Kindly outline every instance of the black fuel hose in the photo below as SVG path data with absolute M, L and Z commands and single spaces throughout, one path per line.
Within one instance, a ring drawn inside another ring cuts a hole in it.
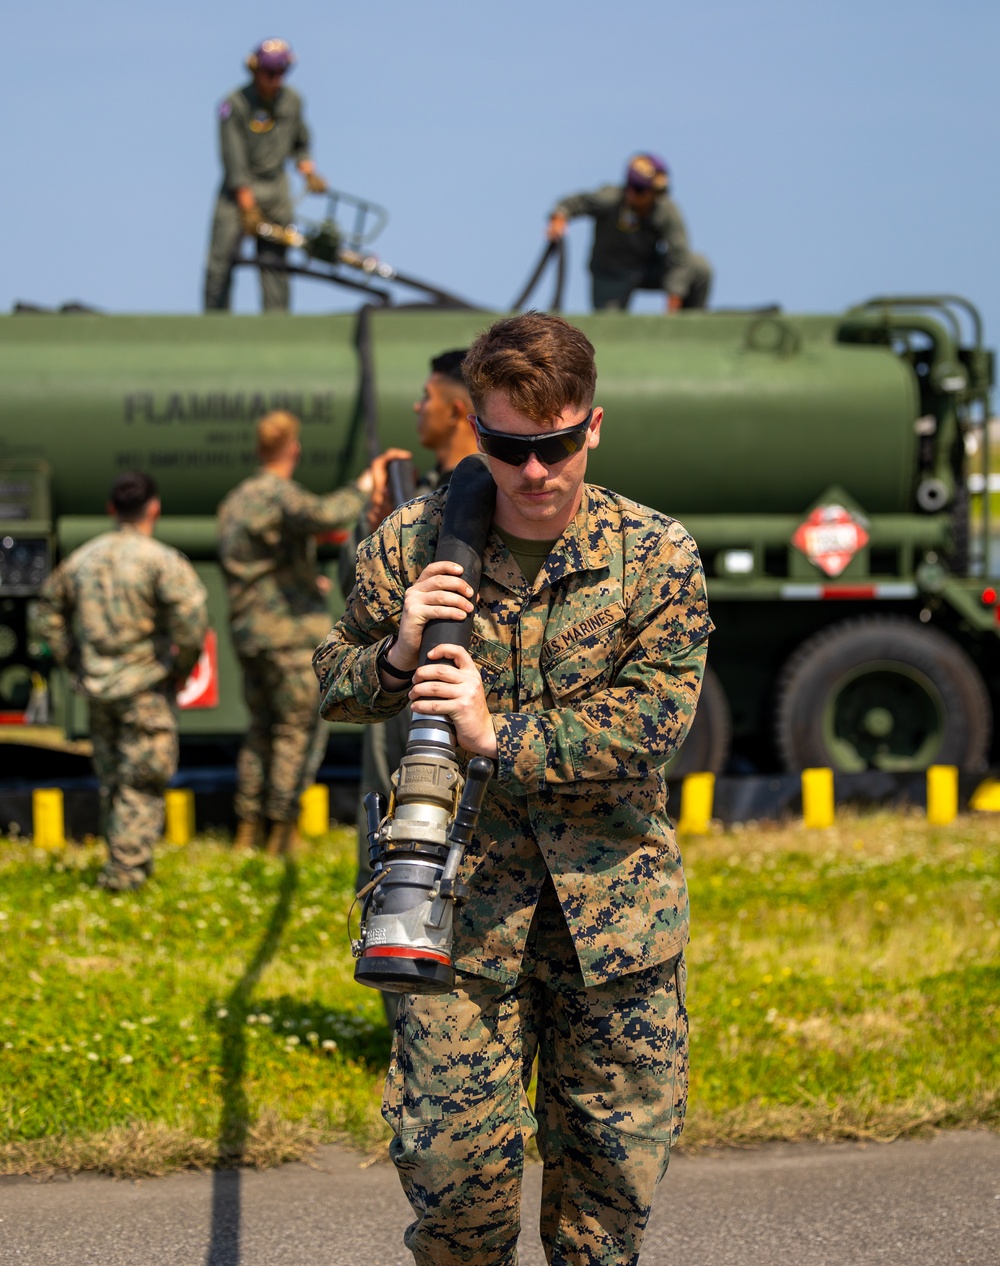
M 463 567 L 462 577 L 471 587 L 474 594 L 478 594 L 482 568 L 482 558 L 493 517 L 496 487 L 486 464 L 481 457 L 474 455 L 464 458 L 453 473 L 449 484 L 435 560 L 457 562 Z M 444 644 L 458 644 L 467 650 L 471 642 L 474 613 L 469 613 L 463 621 L 443 619 L 432 620 L 425 626 L 421 641 L 419 665 L 424 665 L 431 648 Z

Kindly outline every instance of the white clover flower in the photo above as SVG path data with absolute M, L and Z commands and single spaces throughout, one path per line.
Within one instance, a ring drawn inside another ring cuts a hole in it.
M 140 1022 L 144 1025 L 151 1025 L 157 1022 L 157 1016 L 145 1016 L 147 1017 L 142 1017 Z
M 126 1065 L 134 1063 L 132 1056 L 128 1054 L 124 1054 L 119 1058 L 118 1063 Z
M 337 1042 L 332 1039 L 326 1039 L 321 1043 L 322 1049 L 331 1051 L 337 1049 Z
M 60 1046 L 60 1050 L 64 1053 L 71 1053 L 73 1048 L 69 1045 L 64 1043 Z
M 300 1038 L 296 1035 L 290 1034 L 286 1036 L 285 1041 L 286 1045 L 291 1046 L 297 1046 L 300 1042 Z
M 272 1016 L 263 1013 L 258 1015 L 258 1022 L 269 1026 L 272 1022 Z
M 218 1008 L 216 1014 L 218 1018 L 223 1019 L 227 1017 L 229 1013 L 227 1008 L 223 1007 Z
M 318 1033 L 314 1031 L 311 1031 L 305 1035 L 309 1042 L 313 1042 L 318 1041 Z
M 256 1014 L 252 1013 L 247 1015 L 246 1020 L 247 1025 L 255 1025 L 258 1021 L 258 1017 Z
M 87 1059 L 95 1062 L 99 1060 L 99 1056 L 94 1052 L 88 1052 L 86 1056 Z

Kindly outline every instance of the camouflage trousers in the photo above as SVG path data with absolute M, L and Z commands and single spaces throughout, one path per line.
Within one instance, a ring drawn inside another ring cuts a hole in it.
M 103 830 L 109 849 L 109 868 L 125 877 L 140 880 L 152 871 L 154 845 L 162 835 L 164 815 L 163 792 L 177 769 L 178 753 L 177 724 L 170 698 L 164 691 L 153 690 L 115 701 L 90 700 L 90 727 L 95 772 L 100 782 Z
M 539 904 L 537 938 L 514 985 L 459 973 L 459 988 L 447 995 L 407 995 L 400 1009 L 382 1111 L 395 1133 L 389 1149 L 416 1218 L 403 1237 L 419 1266 L 515 1266 L 519 1220 L 525 1138 L 534 1130 L 544 1165 L 540 1231 L 549 1266 L 628 1266 L 637 1262 L 656 1184 L 666 1171 L 671 1144 L 680 1136 L 686 1103 L 688 1059 L 684 956 L 584 989 L 568 933 L 552 893 Z M 537 1092 L 533 1109 L 526 1093 L 537 1056 Z
M 244 695 L 250 715 L 250 725 L 237 762 L 236 815 L 242 821 L 294 822 L 298 819 L 300 793 L 313 783 L 326 749 L 328 726 L 318 717 L 318 694 L 311 662 L 312 647 L 276 650 L 241 659 L 244 678 Z

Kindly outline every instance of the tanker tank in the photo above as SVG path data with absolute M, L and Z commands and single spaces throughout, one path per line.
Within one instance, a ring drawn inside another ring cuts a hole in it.
M 724 769 L 730 760 L 768 770 L 815 764 L 903 771 L 937 761 L 980 770 L 991 755 L 992 700 L 1000 695 L 997 603 L 983 573 L 982 551 L 989 536 L 988 500 L 969 502 L 965 440 L 983 436 L 992 382 L 992 357 L 982 346 L 977 315 L 963 300 L 929 298 L 880 300 L 842 314 L 686 313 L 671 319 L 605 314 L 574 318 L 598 350 L 598 398 L 608 418 L 587 477 L 681 519 L 702 548 L 716 625 L 702 707 L 678 768 Z M 254 468 L 253 423 L 268 408 L 288 407 L 303 418 L 302 482 L 319 493 L 358 473 L 372 444 L 415 447 L 412 404 L 432 355 L 466 344 L 493 318 L 486 312 L 386 309 L 369 313 L 367 337 L 359 343 L 357 314 L 284 317 L 178 317 L 22 316 L 0 321 L 0 713 L 24 718 L 33 681 L 50 680 L 50 719 L 72 735 L 85 734 L 86 719 L 27 627 L 27 605 L 54 559 L 102 529 L 106 491 L 118 470 L 142 467 L 158 479 L 165 508 L 159 534 L 188 551 L 209 587 L 216 638 L 218 702 L 184 710 L 181 734 L 231 739 L 246 725 L 215 552 L 214 513 L 221 496 Z M 970 311 L 973 334 L 965 339 L 959 322 Z M 983 477 L 989 471 L 988 444 L 980 444 Z

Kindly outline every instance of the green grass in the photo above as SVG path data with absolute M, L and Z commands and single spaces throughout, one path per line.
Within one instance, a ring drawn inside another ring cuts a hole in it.
M 155 880 L 140 893 L 112 896 L 92 888 L 98 850 L 74 847 L 54 858 L 18 841 L 0 842 L 0 936 L 5 970 L 0 983 L 0 1173 L 95 1168 L 122 1174 L 158 1173 L 177 1166 L 237 1160 L 262 1165 L 302 1155 L 319 1140 L 341 1139 L 367 1150 L 380 1149 L 386 1136 L 377 1108 L 389 1041 L 378 994 L 354 985 L 345 923 L 353 886 L 354 831 L 335 831 L 296 864 L 234 854 L 220 841 L 162 850 Z M 930 828 L 920 818 L 883 815 L 845 820 L 829 831 L 752 828 L 683 841 L 694 910 L 689 999 L 692 1022 L 692 1091 L 685 1145 L 741 1143 L 769 1138 L 893 1137 L 933 1126 L 1000 1125 L 1000 827 L 992 817 L 960 819 L 952 828 Z

